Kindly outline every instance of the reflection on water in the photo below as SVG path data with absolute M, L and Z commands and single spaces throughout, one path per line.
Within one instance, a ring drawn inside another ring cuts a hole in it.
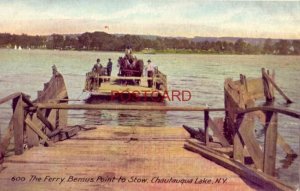
M 84 112 L 85 121 L 84 124 L 103 125 L 103 124 L 111 126 L 147 126 L 151 127 L 160 126 L 165 126 L 165 120 L 166 112 L 158 111 L 160 112 L 144 111 L 132 111 L 128 110 L 112 111 L 103 111 L 89 110 Z
M 167 111 L 146 111 L 124 110 L 88 110 L 86 111 L 69 111 L 69 117 L 71 120 L 72 125 L 76 125 L 72 123 L 75 121 L 76 124 L 90 125 L 94 125 L 125 126 L 143 126 L 156 127 L 166 126 L 166 121 Z M 144 106 L 155 105 L 162 106 L 167 104 L 164 102 L 131 102 L 109 101 L 101 99 L 90 99 L 88 103 L 95 104 L 105 104 L 116 105 L 116 107 L 121 104 L 122 105 L 146 105 Z

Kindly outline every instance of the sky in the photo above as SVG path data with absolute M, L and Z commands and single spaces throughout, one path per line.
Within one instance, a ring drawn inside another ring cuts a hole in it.
M 19 34 L 23 33 L 33 35 L 47 35 L 55 33 L 62 34 L 74 34 L 86 32 L 102 31 L 113 34 L 135 34 L 154 35 L 178 37 L 192 37 L 196 36 L 209 37 L 251 37 L 274 38 L 300 39 L 300 1 L 212 1 L 190 0 L 63 0 L 0 0 L 0 33 L 5 32 Z

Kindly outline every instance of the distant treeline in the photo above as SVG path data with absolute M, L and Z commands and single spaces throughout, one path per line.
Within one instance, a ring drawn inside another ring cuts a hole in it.
M 253 44 L 249 43 L 243 39 L 239 39 L 234 42 L 224 41 L 208 41 L 196 42 L 191 39 L 185 38 L 158 37 L 150 39 L 135 35 L 113 35 L 102 32 L 95 32 L 91 33 L 87 32 L 79 35 L 67 35 L 53 34 L 49 36 L 32 36 L 24 34 L 20 35 L 5 33 L 0 33 L 0 48 L 12 48 L 21 46 L 22 48 L 41 49 L 77 50 L 115 51 L 123 51 L 128 45 L 135 51 L 141 51 L 150 50 L 154 52 L 170 52 L 174 53 L 178 52 L 185 53 L 204 53 L 227 54 L 268 54 L 291 55 L 300 55 L 300 40 L 279 40 L 275 41 L 271 39 L 266 39 L 263 43 L 257 44 Z

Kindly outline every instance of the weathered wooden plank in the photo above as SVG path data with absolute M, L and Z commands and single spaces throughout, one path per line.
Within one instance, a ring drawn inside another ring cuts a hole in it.
M 235 161 L 239 161 L 242 164 L 244 164 L 244 147 L 242 142 L 241 137 L 239 133 L 235 133 L 233 139 L 233 158 Z
M 62 109 L 85 110 L 144 110 L 177 111 L 204 111 L 206 110 L 211 112 L 214 111 L 225 111 L 225 109 L 223 108 L 210 108 L 204 107 L 188 106 L 184 107 L 180 106 L 150 106 L 130 105 L 124 106 L 120 105 L 98 104 L 67 104 L 43 103 L 37 103 L 36 106 L 41 109 Z M 239 114 L 247 113 L 257 111 L 259 110 L 264 111 L 269 111 L 281 113 L 295 118 L 299 118 L 300 120 L 300 112 L 294 111 L 286 108 L 274 106 L 260 106 L 258 107 L 253 107 L 233 110 L 233 111 L 238 113 Z M 226 108 L 226 110 L 230 111 L 230 108 Z
M 213 132 L 214 136 L 218 137 L 217 138 L 224 147 L 226 147 L 230 145 L 222 133 L 220 129 L 221 128 L 218 128 L 214 121 L 209 117 L 208 120 L 208 125 L 211 129 Z
M 300 119 L 300 112 L 296 111 L 294 111 L 290 109 L 284 107 L 272 106 L 259 106 L 257 107 L 253 107 L 244 109 L 240 109 L 237 111 L 235 111 L 239 114 L 243 114 L 258 111 L 267 111 L 280 113 L 292 117 Z
M 237 189 L 238 190 L 256 190 L 262 188 L 238 176 L 238 175 L 194 153 L 188 151 L 183 148 L 184 140 L 188 135 L 183 128 L 149 127 L 106 127 L 100 126 L 96 129 L 91 131 L 81 131 L 77 137 L 84 134 L 85 138 L 77 139 L 72 139 L 56 143 L 54 147 L 50 147 L 46 149 L 43 147 L 36 147 L 29 150 L 20 156 L 13 156 L 7 159 L 3 166 L 7 167 L 0 174 L 0 179 L 1 191 L 18 190 L 28 191 L 35 190 L 98 190 L 104 191 L 109 190 L 187 190 L 191 191 L 208 190 L 214 190 L 220 188 L 227 190 Z M 116 182 L 66 182 L 69 176 L 80 178 L 87 178 L 92 177 L 96 179 L 99 176 L 105 177 L 122 176 L 129 180 L 131 176 L 135 176 L 148 179 L 148 183 L 140 183 L 128 182 L 122 183 Z M 25 176 L 27 181 L 33 175 L 40 177 L 49 176 L 67 178 L 61 184 L 54 182 L 43 181 L 39 182 L 12 182 L 10 177 L 17 176 Z M 177 183 L 152 183 L 151 181 L 154 177 L 158 177 L 168 179 L 172 178 L 181 179 L 210 179 L 215 184 Z M 112 139 L 111 135 L 122 137 L 127 134 L 137 137 L 137 140 L 127 139 L 129 141 Z M 227 179 L 225 183 L 215 181 L 222 178 Z M 168 137 L 174 137 L 169 140 Z
M 8 146 L 9 146 L 10 141 L 14 134 L 13 127 L 13 116 L 10 120 L 8 127 L 5 134 L 1 140 L 2 140 L 0 144 L 0 156 L 2 152 L 3 156 L 4 156 L 4 155 Z
M 242 74 L 240 74 L 240 83 L 245 86 L 245 90 L 248 91 L 247 82 L 246 76 Z
M 52 67 L 53 73 L 53 75 L 49 82 L 48 81 L 44 87 L 43 91 L 40 92 L 37 99 L 34 103 L 60 103 L 64 104 L 66 98 L 67 100 L 68 96 L 68 95 L 63 76 L 57 71 L 56 67 Z M 44 111 L 39 110 L 38 108 L 37 115 L 32 116 L 34 121 L 36 125 L 37 123 L 37 118 L 43 122 L 43 124 L 39 123 L 38 122 L 37 128 L 41 129 L 44 123 L 47 128 L 46 130 L 46 134 L 47 134 L 56 129 L 58 125 L 62 125 L 62 126 L 67 124 L 67 119 L 65 116 L 67 116 L 67 110 L 63 110 L 59 112 L 56 111 L 58 110 L 51 110 L 51 109 Z M 59 118 L 59 121 L 55 120 Z M 60 116 L 64 116 L 65 117 L 58 117 Z M 35 140 L 38 138 L 37 136 Z
M 77 126 L 73 127 L 71 127 L 63 128 L 61 132 L 61 137 L 58 139 L 61 141 L 67 139 L 69 139 L 77 134 L 80 130 L 81 129 Z
M 14 102 L 16 102 L 17 103 L 14 109 L 13 118 L 14 137 L 15 153 L 16 155 L 20 155 L 22 154 L 24 150 L 23 146 L 24 142 L 24 107 L 22 97 L 22 95 L 18 96 L 20 97 L 14 98 Z
M 47 128 L 51 131 L 55 130 L 54 129 L 54 128 L 51 123 L 50 123 L 46 117 L 45 118 L 41 110 L 40 109 L 36 109 L 38 110 L 35 112 L 37 112 L 37 116 L 41 121 L 42 122 L 44 123 Z
M 271 78 L 275 83 L 275 71 L 273 68 L 272 73 L 270 76 Z M 271 88 L 271 92 L 274 97 L 275 97 L 275 94 L 273 85 L 270 83 Z
M 197 128 L 193 128 L 186 125 L 183 125 L 183 128 L 190 134 L 191 138 L 194 138 L 203 142 L 205 142 L 205 131 L 204 133 L 203 129 Z M 212 141 L 213 139 L 211 135 L 209 135 L 209 141 Z
M 265 72 L 265 68 L 262 68 L 262 78 L 264 86 L 264 92 L 265 98 L 267 102 L 270 102 L 274 100 L 274 95 L 272 89 L 273 87 L 266 76 L 264 75 L 269 75 Z
M 204 107 L 188 106 L 182 107 L 184 106 L 151 106 L 131 105 L 120 105 L 100 104 L 62 104 L 42 103 L 37 103 L 36 106 L 41 109 L 63 109 L 84 110 L 144 110 L 155 111 L 153 110 L 160 111 L 223 111 L 226 109 L 222 108 L 212 108 Z
M 67 98 L 67 92 L 63 76 L 59 73 L 55 73 L 57 74 L 54 74 L 48 83 L 48 86 L 45 87 L 38 97 L 36 101 L 41 103 L 48 102 L 48 100 L 55 99 L 63 99 Z
M 63 127 L 62 128 L 67 126 L 68 125 L 67 120 L 68 122 L 68 110 L 59 110 L 61 109 L 57 110 L 56 117 L 56 122 L 57 128 L 59 127 Z M 67 104 L 69 103 L 66 101 L 61 101 L 60 104 L 68 105 Z
M 233 153 L 233 149 L 230 145 L 230 147 L 207 147 L 204 143 L 205 142 L 199 142 L 198 140 L 192 139 L 187 139 L 186 142 L 197 147 L 199 146 L 200 147 L 206 146 L 206 148 L 211 149 L 211 153 L 212 152 L 216 154 L 223 154 L 221 155 L 227 158 L 230 158 Z
M 27 142 L 28 147 L 30 148 L 34 146 L 39 146 L 40 142 L 39 137 L 25 122 L 26 126 L 26 130 Z M 37 114 L 35 113 L 31 116 L 30 117 L 32 121 L 37 127 L 42 128 L 43 124 L 37 117 Z M 28 115 L 27 117 L 29 117 Z
M 80 131 L 80 127 L 79 126 L 76 126 L 72 127 L 68 127 L 61 129 L 54 130 L 58 132 L 53 132 L 56 134 L 52 136 L 51 135 L 51 139 L 53 142 L 62 141 L 68 139 L 69 139 L 74 136 Z M 58 130 L 60 131 L 57 131 Z
M 241 120 L 241 122 L 238 122 L 239 127 L 238 130 L 239 135 L 240 133 L 241 138 L 249 153 L 257 169 L 263 169 L 263 153 L 254 135 L 254 118 L 252 114 L 245 114 L 244 116 L 237 120 Z
M 182 128 L 183 127 L 165 127 L 161 128 L 157 127 L 147 127 L 147 128 L 132 126 L 116 126 L 118 127 L 112 126 L 98 126 L 95 130 L 89 131 L 80 131 L 80 133 L 76 136 L 71 139 L 96 140 L 129 140 L 132 138 L 136 138 L 140 140 L 163 140 L 167 141 L 172 140 L 184 140 L 190 138 L 189 133 Z
M 254 99 L 260 99 L 264 97 L 264 91 L 263 80 L 260 78 L 247 78 L 247 93 L 249 96 L 250 97 Z
M 6 102 L 14 99 L 15 98 L 20 96 L 21 94 L 21 92 L 18 92 L 14 93 L 5 97 L 0 99 L 0 104 L 2 104 Z
M 277 134 L 277 122 L 278 120 L 277 113 L 269 112 L 266 115 L 267 119 L 266 117 L 265 135 L 265 139 L 264 150 L 263 171 L 268 174 L 270 175 L 274 175 L 275 174 L 276 154 Z
M 241 94 L 241 85 L 238 85 L 233 82 L 231 78 L 225 80 L 224 85 L 224 104 L 226 109 L 225 116 L 225 121 L 223 133 L 229 143 L 232 144 L 235 140 L 237 145 L 238 143 L 239 145 L 239 138 L 235 136 L 236 130 L 236 119 L 237 115 L 236 112 L 238 109 L 242 109 L 245 108 L 245 105 L 243 97 Z M 240 148 L 240 146 L 236 145 L 236 149 Z M 238 83 L 240 84 L 239 80 Z
M 31 107 L 32 105 L 33 107 L 33 103 L 30 99 L 29 100 L 30 96 L 23 93 L 22 94 L 22 99 L 23 101 L 26 105 Z
M 49 82 L 45 83 L 43 91 L 38 91 L 38 95 L 37 99 L 33 102 L 45 103 L 49 101 L 51 101 L 56 103 L 60 102 L 58 100 L 67 98 L 67 92 L 63 77 L 62 75 L 57 72 L 56 67 L 53 67 L 53 75 Z M 26 134 L 28 138 L 27 141 L 28 147 L 37 146 L 39 145 L 39 138 L 36 132 L 30 128 L 26 128 Z M 43 119 L 39 119 L 36 113 L 34 113 L 31 120 L 32 120 L 33 124 L 35 124 L 38 129 L 41 129 L 43 125 L 40 121 L 41 120 L 45 123 L 46 127 L 50 128 L 51 130 L 51 121 L 46 117 L 50 114 L 48 114 Z M 29 106 L 32 106 L 32 102 L 28 99 L 25 96 L 23 99 L 25 103 Z M 37 108 L 33 107 L 32 107 L 33 111 Z M 53 101 L 52 99 L 57 99 L 56 100 Z M 39 115 L 40 118 L 43 115 Z M 46 122 L 46 121 L 50 122 L 50 124 Z
M 285 191 L 290 190 L 294 190 L 295 188 L 291 186 L 287 185 L 276 179 L 271 176 L 269 176 L 260 172 L 247 167 L 235 161 L 225 157 L 221 155 L 211 151 L 211 150 L 204 146 L 194 146 L 190 144 L 185 144 L 184 147 L 188 150 L 198 153 L 205 157 L 230 170 L 231 170 L 239 175 L 256 184 L 258 184 L 264 188 L 262 189 L 269 190 L 283 190 Z
M 28 116 L 25 120 L 25 123 L 39 136 L 42 140 L 42 142 L 47 144 L 47 146 L 49 146 L 52 144 L 48 141 L 49 139 L 36 125 L 31 121 L 29 117 Z
M 273 86 L 287 102 L 288 103 L 293 103 L 293 101 L 285 94 L 273 80 L 274 79 L 270 78 L 268 74 L 264 72 L 263 71 L 263 75 Z

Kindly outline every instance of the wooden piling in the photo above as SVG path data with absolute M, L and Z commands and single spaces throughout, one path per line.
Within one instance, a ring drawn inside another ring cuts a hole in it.
M 264 156 L 263 161 L 264 159 L 263 171 L 268 174 L 273 176 L 275 174 L 276 154 L 277 133 L 277 124 L 278 118 L 277 113 L 273 112 L 267 112 L 266 115 L 267 119 L 266 117 L 265 135 L 264 154 Z
M 262 78 L 264 86 L 264 93 L 266 100 L 266 102 L 270 102 L 274 101 L 275 97 L 274 96 L 273 87 L 271 83 L 270 82 L 269 78 L 266 76 L 270 76 L 269 75 L 265 70 L 265 68 L 262 68 Z
M 45 146 L 49 146 L 50 144 L 51 143 L 47 140 L 49 139 L 39 128 L 39 127 L 34 124 L 28 116 L 25 120 L 25 122 L 38 136 L 42 139 L 42 143 L 46 143 L 47 145 Z
M 244 149 L 241 136 L 238 132 L 238 131 L 234 134 L 233 143 L 233 158 L 235 161 L 239 161 L 240 163 L 244 164 Z
M 293 103 L 293 101 L 285 94 L 273 80 L 265 71 L 266 70 L 262 70 L 263 77 L 267 79 L 273 86 L 287 102 L 289 105 L 289 103 Z
M 205 144 L 208 145 L 209 141 L 209 134 L 208 129 L 209 131 L 208 127 L 209 121 L 209 111 L 204 111 L 204 122 L 205 136 Z
M 238 133 L 241 135 L 239 136 L 242 140 L 244 146 L 245 144 L 245 147 L 250 155 L 257 169 L 263 170 L 263 153 L 254 135 L 254 128 L 253 130 L 254 125 L 254 121 L 253 114 L 249 113 L 251 114 L 246 114 L 242 117 L 241 122 L 238 127 Z M 234 153 L 238 152 L 242 152 L 234 150 Z
M 13 118 L 14 138 L 15 152 L 16 155 L 21 155 L 24 151 L 23 145 L 24 143 L 24 107 L 22 97 L 22 95 L 18 96 L 20 97 L 14 98 L 13 102 L 17 103 L 14 109 Z

